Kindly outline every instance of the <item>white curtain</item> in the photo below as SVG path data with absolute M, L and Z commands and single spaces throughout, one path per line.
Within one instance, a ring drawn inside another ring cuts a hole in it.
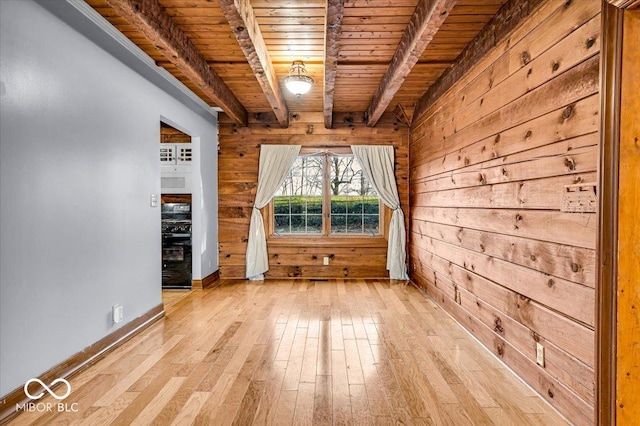
M 393 210 L 390 226 L 387 255 L 387 267 L 391 279 L 404 280 L 409 280 L 406 267 L 406 237 L 404 215 L 401 209 L 394 172 L 394 150 L 392 146 L 352 145 L 352 151 L 360 163 L 365 174 L 385 205 Z
M 262 145 L 260 152 L 258 184 L 255 202 L 252 210 L 246 257 L 246 278 L 253 280 L 260 280 L 264 279 L 263 273 L 269 269 L 265 230 L 260 209 L 267 205 L 283 182 L 300 151 L 300 145 Z

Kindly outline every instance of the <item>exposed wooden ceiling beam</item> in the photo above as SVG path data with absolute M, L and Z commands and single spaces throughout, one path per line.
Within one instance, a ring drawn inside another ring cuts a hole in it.
M 339 42 L 344 11 L 344 0 L 327 0 L 325 19 L 325 58 L 324 62 L 325 66 L 324 73 L 324 117 L 325 127 L 328 129 L 332 127 L 332 122 L 335 82 L 338 62 L 339 46 Z
M 367 110 L 367 125 L 371 127 L 375 125 L 407 77 L 457 1 L 458 0 L 420 0 L 405 31 L 388 68 Z
M 451 67 L 447 68 L 443 73 L 418 100 L 412 118 L 412 123 L 417 123 L 431 105 L 447 91 L 485 56 L 498 42 L 502 40 L 517 26 L 529 16 L 529 11 L 536 10 L 535 4 L 540 4 L 539 0 L 507 0 L 500 8 L 493 17 L 468 45 L 461 52 L 455 60 Z
M 216 73 L 210 68 L 202 54 L 196 49 L 191 41 L 166 12 L 157 0 L 105 0 L 109 5 L 115 9 L 126 22 L 140 32 L 163 53 L 166 58 L 179 69 L 182 74 L 197 86 L 214 102 L 221 108 L 238 124 L 245 126 L 247 122 L 247 112 L 245 108 Z
M 289 114 L 287 105 L 281 90 L 275 70 L 272 63 L 264 40 L 253 10 L 249 0 L 218 0 L 220 5 L 243 52 L 281 126 L 288 127 L 289 123 Z

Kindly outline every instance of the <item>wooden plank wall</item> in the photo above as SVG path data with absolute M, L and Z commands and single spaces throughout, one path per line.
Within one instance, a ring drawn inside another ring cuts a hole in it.
M 292 115 L 289 128 L 284 129 L 260 116 L 252 115 L 249 127 L 234 126 L 224 114 L 219 117 L 219 215 L 220 271 L 221 278 L 245 278 L 245 256 L 251 211 L 254 202 L 257 184 L 260 144 L 299 144 L 306 147 L 347 146 L 353 144 L 391 144 L 395 147 L 396 165 L 396 177 L 402 205 L 405 212 L 408 205 L 408 128 L 400 123 L 390 114 L 385 114 L 376 128 L 366 128 L 362 114 L 334 113 L 333 129 L 325 129 L 323 113 L 302 113 Z M 271 266 L 265 278 L 371 278 L 388 277 L 386 266 L 386 239 L 366 237 L 304 238 L 274 237 L 268 239 L 268 250 Z M 330 257 L 330 265 L 323 266 L 324 256 Z M 391 215 L 387 214 L 384 218 L 389 219 Z
M 410 273 L 413 280 L 514 371 L 576 425 L 594 423 L 594 370 L 595 246 L 597 217 L 595 213 L 563 213 L 560 208 L 564 185 L 596 181 L 599 135 L 599 92 L 600 1 L 547 0 L 539 6 L 421 115 L 413 120 L 410 142 Z M 545 347 L 545 367 L 536 365 L 536 341 Z
M 640 275 L 640 265 L 638 258 L 640 251 L 640 224 L 638 220 L 638 212 L 640 208 L 640 121 L 638 114 L 640 107 L 640 84 L 637 73 L 640 62 L 640 9 L 624 11 L 623 50 L 622 68 L 619 181 L 618 236 L 617 331 L 617 378 L 616 382 L 617 420 L 618 424 L 635 424 L 640 418 L 640 406 L 639 402 L 640 386 L 640 324 L 638 310 L 640 303 L 640 287 L 638 283 Z
M 161 122 L 160 133 L 160 143 L 192 143 L 191 137 L 183 132 L 172 127 L 166 124 Z

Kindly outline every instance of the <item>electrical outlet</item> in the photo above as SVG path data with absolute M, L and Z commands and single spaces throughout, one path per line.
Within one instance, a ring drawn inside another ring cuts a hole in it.
M 112 314 L 113 322 L 116 323 L 120 323 L 123 319 L 124 315 L 123 306 L 117 304 L 112 306 Z
M 542 367 L 545 367 L 544 346 L 538 342 L 536 342 L 536 363 Z
M 327 266 L 328 264 L 329 266 L 329 257 L 325 256 L 324 258 L 323 256 L 323 265 Z

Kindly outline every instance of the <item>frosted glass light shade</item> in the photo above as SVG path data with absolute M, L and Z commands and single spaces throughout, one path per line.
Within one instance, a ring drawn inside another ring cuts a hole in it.
M 292 75 L 294 76 L 289 76 L 284 79 L 285 86 L 292 94 L 297 95 L 302 95 L 307 93 L 311 88 L 313 81 L 310 77 L 304 76 Z
M 305 94 L 310 90 L 313 83 L 313 79 L 307 76 L 306 68 L 303 61 L 297 60 L 292 63 L 288 76 L 284 78 L 284 84 L 291 93 L 298 96 Z

